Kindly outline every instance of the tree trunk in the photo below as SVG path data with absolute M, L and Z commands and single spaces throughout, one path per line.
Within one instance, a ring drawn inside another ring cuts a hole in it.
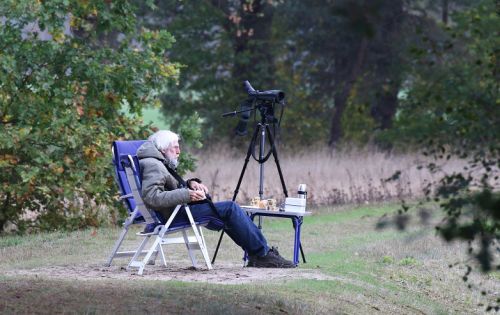
M 392 122 L 398 106 L 398 100 L 397 96 L 399 92 L 399 82 L 394 84 L 390 84 L 388 88 L 385 87 L 377 99 L 376 107 L 378 110 L 376 115 L 371 114 L 376 117 L 379 123 L 379 127 L 381 130 L 390 129 L 392 126 Z
M 374 68 L 372 81 L 370 89 L 375 92 L 371 107 L 371 116 L 378 124 L 379 129 L 388 129 L 392 127 L 392 121 L 398 106 L 398 95 L 401 83 L 402 61 L 401 52 L 401 48 L 394 44 L 402 42 L 401 35 L 404 16 L 403 2 L 401 0 L 391 2 L 385 5 L 381 21 L 377 30 L 377 35 L 371 46 L 371 51 L 373 51 L 375 56 L 373 63 Z
M 10 204 L 10 192 L 6 193 L 5 199 L 3 203 L 2 208 L 0 215 L 0 232 L 2 232 L 6 223 L 7 223 L 9 218 L 8 213 L 8 208 Z
M 449 6 L 449 1 L 447 0 L 442 0 L 442 21 L 446 26 L 448 22 Z
M 342 137 L 343 133 L 341 122 L 342 116 L 347 104 L 347 99 L 343 97 L 339 94 L 334 96 L 334 106 L 333 113 L 331 121 L 330 134 L 330 138 L 328 144 L 331 147 L 335 147 L 338 142 Z
M 329 147 L 335 147 L 341 138 L 342 136 L 342 129 L 341 122 L 343 113 L 345 110 L 349 96 L 353 86 L 361 72 L 367 49 L 368 39 L 364 37 L 358 47 L 355 62 L 350 64 L 349 65 L 350 56 L 337 56 L 335 59 L 335 66 L 336 70 L 335 79 L 336 89 L 334 97 L 334 105 L 330 129 L 330 137 L 328 143 Z

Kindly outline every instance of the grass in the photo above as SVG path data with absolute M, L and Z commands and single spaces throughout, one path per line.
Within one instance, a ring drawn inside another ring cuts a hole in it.
M 58 232 L 25 236 L 4 236 L 0 238 L 0 313 L 78 313 L 93 314 L 120 313 L 267 314 L 329 314 L 342 313 L 355 314 L 377 312 L 388 314 L 481 314 L 500 289 L 498 277 L 494 275 L 470 274 L 473 289 L 468 289 L 461 277 L 466 269 L 461 267 L 449 268 L 447 264 L 467 262 L 466 249 L 460 244 L 447 244 L 436 238 L 432 226 L 420 226 L 415 223 L 402 233 L 391 228 L 380 230 L 375 228 L 380 216 L 387 212 L 392 212 L 399 206 L 393 204 L 335 209 L 331 207 L 316 208 L 313 216 L 305 218 L 302 234 L 302 239 L 307 261 L 294 271 L 313 274 L 300 280 L 286 279 L 263 279 L 251 283 L 221 285 L 213 283 L 170 281 L 137 276 L 126 279 L 95 276 L 82 279 L 71 273 L 73 265 L 83 272 L 99 270 L 120 230 L 116 229 L 85 230 L 69 233 Z M 265 218 L 263 223 L 264 233 L 271 244 L 278 245 L 285 256 L 291 257 L 292 228 L 288 220 Z M 240 264 L 241 251 L 226 238 L 218 257 L 218 262 Z M 53 277 L 43 272 L 44 268 L 56 268 L 69 272 L 67 277 Z M 182 247 L 168 259 L 189 265 Z M 212 253 L 219 234 L 207 231 L 206 237 Z M 126 260 L 120 258 L 113 263 L 117 266 L 126 266 Z M 129 275 L 131 271 L 116 269 L 116 275 Z M 490 293 L 485 296 L 480 295 L 480 288 Z M 126 244 L 135 244 L 131 235 Z M 39 271 L 24 274 L 34 268 Z

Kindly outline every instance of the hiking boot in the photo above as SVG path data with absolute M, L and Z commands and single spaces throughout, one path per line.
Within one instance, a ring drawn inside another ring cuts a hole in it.
M 280 255 L 276 247 L 271 247 L 271 248 L 266 255 L 261 257 L 257 256 L 249 256 L 249 260 L 247 265 L 248 267 L 267 268 L 295 268 L 296 266 L 292 261 L 287 260 Z

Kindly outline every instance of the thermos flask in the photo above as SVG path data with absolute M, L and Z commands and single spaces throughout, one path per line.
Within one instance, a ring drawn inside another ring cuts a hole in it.
M 306 184 L 300 184 L 298 188 L 298 198 L 305 199 L 306 199 L 307 195 L 307 188 Z

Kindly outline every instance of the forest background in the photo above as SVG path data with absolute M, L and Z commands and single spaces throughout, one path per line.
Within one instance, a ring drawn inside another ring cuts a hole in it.
M 438 231 L 447 239 L 480 240 L 475 254 L 484 270 L 494 269 L 492 251 L 498 251 L 500 204 L 498 189 L 500 110 L 498 95 L 499 69 L 498 3 L 492 0 L 470 1 L 380 0 L 248 1 L 90 1 L 68 0 L 47 1 L 7 0 L 0 3 L 0 230 L 12 225 L 18 233 L 41 230 L 76 229 L 120 221 L 124 214 L 118 200 L 110 163 L 109 150 L 112 140 L 145 138 L 154 129 L 142 120 L 144 109 L 157 108 L 163 113 L 165 124 L 181 134 L 185 143 L 199 148 L 202 143 L 223 142 L 238 148 L 246 148 L 249 138 L 234 136 L 236 124 L 243 131 L 241 118 L 222 118 L 221 114 L 245 106 L 247 97 L 241 83 L 246 79 L 258 90 L 281 89 L 286 95 L 283 118 L 276 136 L 283 149 L 320 147 L 332 151 L 354 146 L 374 146 L 381 150 L 424 153 L 431 160 L 422 166 L 435 173 L 440 169 L 440 161 L 456 158 L 464 160 L 465 168 L 440 177 L 424 188 L 427 199 L 438 201 L 447 218 Z M 184 153 L 184 171 L 195 169 L 194 157 Z M 98 215 L 104 208 L 110 213 L 107 223 Z M 257 114 L 246 123 L 250 131 Z M 277 105 L 275 117 L 281 117 L 281 108 Z M 400 173 L 395 172 L 391 179 L 397 179 Z M 408 207 L 403 203 L 401 216 Z

